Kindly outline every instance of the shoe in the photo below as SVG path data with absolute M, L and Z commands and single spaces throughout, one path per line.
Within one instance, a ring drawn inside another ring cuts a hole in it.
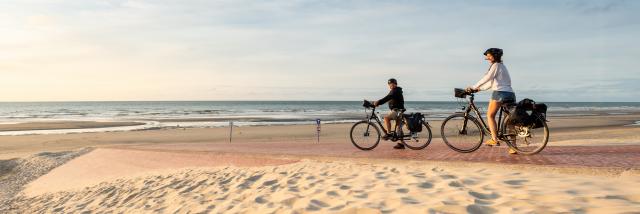
M 512 148 L 509 148 L 509 149 L 508 153 L 511 154 L 517 154 L 517 151 Z
M 392 148 L 397 149 L 405 149 L 405 146 L 403 144 L 399 143 L 397 145 Z
M 382 139 L 386 141 L 387 141 L 393 136 L 390 134 L 384 134 L 386 135 L 382 136 Z
M 487 142 L 486 140 L 485 145 L 490 146 L 500 146 L 500 143 L 495 141 L 491 139 L 487 140 Z

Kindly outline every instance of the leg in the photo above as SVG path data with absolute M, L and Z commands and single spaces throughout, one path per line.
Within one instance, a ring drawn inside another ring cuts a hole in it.
M 490 100 L 488 107 L 487 113 L 487 117 L 488 123 L 492 138 L 495 142 L 498 142 L 497 135 L 497 124 L 495 118 L 496 114 L 499 109 L 502 103 L 495 100 Z
M 389 116 L 385 116 L 384 118 L 384 122 L 386 126 L 387 134 L 391 131 L 391 121 L 390 123 L 391 118 Z
M 397 114 L 399 114 L 395 111 L 390 111 L 389 114 L 384 117 L 385 124 L 388 131 L 389 132 L 391 132 L 392 131 L 391 126 L 391 120 L 395 121 L 394 122 L 394 127 L 397 126 L 398 121 L 396 120 L 398 119 Z M 404 144 L 400 143 L 398 143 L 392 148 L 397 149 L 405 149 Z M 396 129 L 392 130 L 395 131 L 395 130 Z

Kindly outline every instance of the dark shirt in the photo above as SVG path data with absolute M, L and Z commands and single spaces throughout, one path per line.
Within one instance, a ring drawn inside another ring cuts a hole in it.
M 403 93 L 401 87 L 397 87 L 389 91 L 388 95 L 379 100 L 378 101 L 378 105 L 381 105 L 387 102 L 389 102 L 389 108 L 392 109 L 405 109 L 404 104 L 404 99 L 402 93 Z

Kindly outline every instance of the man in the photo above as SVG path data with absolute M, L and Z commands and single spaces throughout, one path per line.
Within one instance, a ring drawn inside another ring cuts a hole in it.
M 379 100 L 374 102 L 374 104 L 376 107 L 385 103 L 389 101 L 389 105 L 390 112 L 384 117 L 384 121 L 386 126 L 387 132 L 383 138 L 387 139 L 392 135 L 388 132 L 391 131 L 391 120 L 397 121 L 398 113 L 400 113 L 405 109 L 404 104 L 404 99 L 402 93 L 402 88 L 397 86 L 397 80 L 393 78 L 388 80 L 388 84 L 390 91 L 386 96 Z M 396 149 L 404 149 L 404 145 L 402 143 L 398 143 L 397 145 L 392 148 Z

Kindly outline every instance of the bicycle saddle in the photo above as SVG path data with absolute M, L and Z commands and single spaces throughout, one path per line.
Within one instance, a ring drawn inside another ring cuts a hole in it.
M 405 109 L 399 109 L 395 108 L 391 110 L 394 111 L 398 111 L 402 113 L 403 113 L 407 110 Z
M 509 108 L 514 107 L 518 104 L 514 102 L 509 102 L 507 103 L 502 103 L 502 106 L 506 108 Z

